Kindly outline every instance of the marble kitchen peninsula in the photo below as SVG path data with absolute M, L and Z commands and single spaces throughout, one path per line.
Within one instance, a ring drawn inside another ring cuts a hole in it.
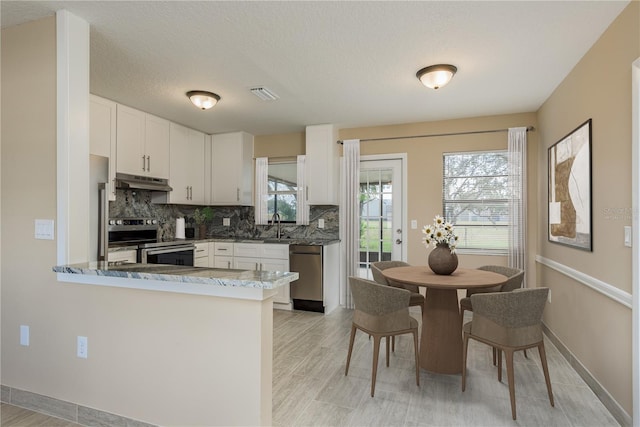
M 83 332 L 89 339 L 89 363 L 102 364 L 118 359 L 121 366 L 134 366 L 122 375 L 136 375 L 140 389 L 123 392 L 123 403 L 113 413 L 154 425 L 272 425 L 273 307 L 273 297 L 281 287 L 298 278 L 298 273 L 275 271 L 251 271 L 154 264 L 90 262 L 54 267 L 60 285 L 74 286 L 77 292 L 98 295 L 103 304 L 98 312 L 92 312 L 85 322 L 119 324 L 118 333 L 114 334 L 95 325 L 89 332 Z M 117 388 L 120 372 L 116 370 L 108 378 Z M 155 403 L 161 399 L 170 400 L 175 404 L 160 406 Z M 93 407 L 89 400 L 68 403 Z M 151 363 L 155 369 L 146 369 Z M 144 317 L 139 316 L 143 308 Z
M 90 262 L 53 267 L 53 271 L 63 274 L 62 280 L 92 284 L 139 289 L 247 299 L 264 299 L 273 295 L 275 289 L 298 279 L 298 273 L 292 272 L 242 270 L 207 268 L 186 266 L 155 264 Z

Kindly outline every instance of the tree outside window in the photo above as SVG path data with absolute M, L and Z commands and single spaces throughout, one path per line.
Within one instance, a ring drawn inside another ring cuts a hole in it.
M 269 219 L 275 212 L 279 213 L 282 222 L 296 222 L 297 196 L 297 177 L 296 173 L 297 169 L 296 163 L 287 162 L 285 163 L 279 163 L 269 164 L 268 169 L 268 198 L 267 205 Z
M 456 231 L 459 237 L 458 249 L 485 250 L 504 252 L 508 249 L 509 201 L 511 193 L 508 183 L 508 154 L 506 150 L 492 151 L 458 153 L 447 153 L 443 155 L 443 216 L 456 226 Z

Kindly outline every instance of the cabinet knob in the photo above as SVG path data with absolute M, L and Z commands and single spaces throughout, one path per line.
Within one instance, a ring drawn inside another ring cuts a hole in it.
M 142 170 L 145 171 L 146 171 L 146 167 L 145 156 L 144 154 L 142 157 Z

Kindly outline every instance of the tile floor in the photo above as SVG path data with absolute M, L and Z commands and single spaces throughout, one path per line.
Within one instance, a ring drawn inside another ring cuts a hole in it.
M 357 333 L 348 377 L 344 374 L 352 311 L 339 309 L 326 316 L 314 313 L 274 311 L 273 424 L 277 426 L 543 426 L 619 426 L 617 422 L 549 340 L 545 343 L 556 407 L 550 407 L 537 350 L 528 350 L 528 360 L 520 351 L 516 355 L 515 362 L 517 421 L 511 419 L 509 395 L 505 367 L 502 383 L 498 382 L 490 347 L 470 340 L 467 370 L 467 390 L 461 392 L 461 375 L 437 375 L 421 370 L 420 387 L 416 387 L 412 337 L 407 335 L 396 338 L 396 352 L 391 354 L 390 367 L 385 366 L 384 343 L 381 347 L 375 398 L 370 397 L 372 343 L 364 333 Z M 419 319 L 420 311 L 412 308 L 412 315 Z
M 69 421 L 60 419 L 8 404 L 2 403 L 0 407 L 0 426 L 5 427 L 79 427 L 80 425 Z
M 468 361 L 467 391 L 461 392 L 459 375 L 437 375 L 421 370 L 420 387 L 416 386 L 411 335 L 396 338 L 396 352 L 391 354 L 390 367 L 385 366 L 383 339 L 375 397 L 370 397 L 372 343 L 365 334 L 358 331 L 348 377 L 344 375 L 352 311 L 339 308 L 327 316 L 315 313 L 274 311 L 273 408 L 273 426 L 426 426 L 565 426 L 598 427 L 619 425 L 590 389 L 549 341 L 545 342 L 556 407 L 550 407 L 537 351 L 528 351 L 528 360 L 519 352 L 515 361 L 517 421 L 511 420 L 509 394 L 504 371 L 502 384 L 498 382 L 490 348 L 474 341 L 470 342 Z M 2 403 L 0 410 L 1 427 L 26 426 L 69 427 L 75 424 Z M 412 315 L 419 319 L 419 309 L 412 309 Z

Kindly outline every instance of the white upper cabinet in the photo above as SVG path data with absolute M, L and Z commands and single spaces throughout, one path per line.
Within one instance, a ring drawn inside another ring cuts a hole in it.
M 105 157 L 109 159 L 108 196 L 111 201 L 115 200 L 116 149 L 116 115 L 117 103 L 94 95 L 90 95 L 90 154 Z
M 339 148 L 337 142 L 337 131 L 333 125 L 314 125 L 306 127 L 306 184 L 307 182 L 306 194 L 307 204 L 312 205 L 335 205 L 339 204 L 339 194 L 338 190 L 339 180 Z
M 159 178 L 169 178 L 169 154 L 170 132 L 170 122 L 135 109 L 118 104 L 117 109 L 117 171 L 122 173 Z
M 214 205 L 244 205 L 249 206 L 253 204 L 253 136 L 245 132 L 236 132 L 232 133 L 211 135 L 211 196 L 210 203 Z
M 205 134 L 171 122 L 170 128 L 170 176 L 169 183 L 173 189 L 169 194 L 169 203 L 176 204 L 187 204 L 200 205 L 205 203 L 204 182 L 205 163 L 204 156 Z
M 170 150 L 170 122 L 164 119 L 148 114 L 146 114 L 145 121 L 145 153 L 147 157 L 147 175 L 160 178 L 169 178 L 170 170 L 170 162 L 169 158 Z

